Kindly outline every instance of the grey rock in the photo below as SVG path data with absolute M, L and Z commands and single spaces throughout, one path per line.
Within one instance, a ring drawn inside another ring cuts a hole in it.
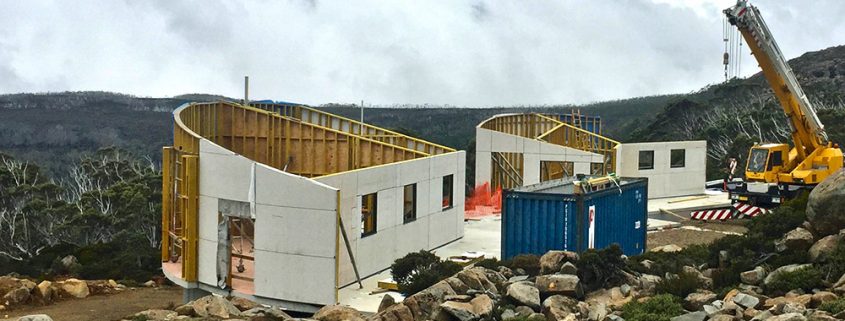
M 523 281 L 527 281 L 529 278 L 529 276 L 525 275 L 518 275 L 520 276 L 515 276 L 510 278 L 508 281 L 510 283 L 514 283 Z
M 441 304 L 440 307 L 445 311 L 460 321 L 472 321 L 479 320 L 480 316 L 474 312 L 471 304 L 462 302 L 448 301 Z
M 151 309 L 136 313 L 134 316 L 137 319 L 142 319 L 152 321 L 169 321 L 175 319 L 177 316 L 177 312 L 168 310 L 156 309 Z
M 543 303 L 542 311 L 547 320 L 564 320 L 571 315 L 580 312 L 580 310 L 578 306 L 579 302 L 572 298 L 560 295 L 553 295 L 544 300 Z
M 690 311 L 695 311 L 700 310 L 706 305 L 716 300 L 717 295 L 709 291 L 703 291 L 691 293 L 685 298 L 683 304 L 684 308 Z
M 829 257 L 831 253 L 835 250 L 838 245 L 843 243 L 843 236 L 839 234 L 835 234 L 833 235 L 829 235 L 822 238 L 813 244 L 810 248 L 808 252 L 810 258 L 812 262 L 817 263 L 825 262 Z
M 528 282 L 517 282 L 508 286 L 506 293 L 507 297 L 519 304 L 527 306 L 537 312 L 540 308 L 540 291 L 532 284 Z
M 721 307 L 717 307 L 711 304 L 707 304 L 702 307 L 702 311 L 703 311 L 709 315 L 714 315 L 718 313 L 721 309 Z
M 684 249 L 674 244 L 668 244 L 670 245 L 666 245 L 653 248 L 649 251 L 654 252 L 659 252 L 674 253 L 679 252 Z
M 49 316 L 45 314 L 37 314 L 35 315 L 29 315 L 21 317 L 16 320 L 20 321 L 53 321 L 53 319 Z
M 311 318 L 322 321 L 364 321 L 364 317 L 360 312 L 353 308 L 345 306 L 337 305 L 328 305 L 323 307 L 315 313 Z
M 653 268 L 654 262 L 655 261 L 647 260 L 648 259 L 640 261 L 640 265 L 642 265 L 645 269 L 650 270 Z
M 774 277 L 781 273 L 788 272 L 792 272 L 801 269 L 807 268 L 812 266 L 812 264 L 791 264 L 789 265 L 781 266 L 770 273 L 766 276 L 763 282 L 766 285 L 770 284 Z
M 505 309 L 501 314 L 501 318 L 503 321 L 506 320 L 512 319 L 517 317 L 516 313 L 511 309 Z
M 536 277 L 535 284 L 536 288 L 540 291 L 541 294 L 549 295 L 559 294 L 573 296 L 578 295 L 580 288 L 580 281 L 577 275 L 570 275 L 554 274 L 552 275 L 541 275 Z
M 561 267 L 559 272 L 562 274 L 571 275 L 577 275 L 578 270 L 576 266 L 571 262 L 565 262 Z
M 3 303 L 8 306 L 20 305 L 26 303 L 30 298 L 30 291 L 26 286 L 21 286 L 6 293 L 3 297 Z
M 465 270 L 464 270 L 456 274 L 455 276 L 468 286 L 471 289 L 482 291 L 489 291 L 492 293 L 498 293 L 498 290 L 493 282 L 490 281 L 487 276 L 487 270 L 482 267 L 477 267 Z
M 758 266 L 751 270 L 740 273 L 740 277 L 743 283 L 753 285 L 758 285 L 763 281 L 766 276 L 766 270 L 762 266 Z
M 514 274 L 513 270 L 507 267 L 503 266 L 498 266 L 497 268 L 498 272 L 502 274 L 502 276 L 506 278 L 510 278 L 514 276 Z
M 715 315 L 709 318 L 708 320 L 711 321 L 732 321 L 736 320 L 736 317 L 732 315 L 720 314 L 719 315 Z
M 184 304 L 175 308 L 174 310 L 178 315 L 191 317 L 192 316 L 196 316 L 195 310 L 194 309 L 192 305 L 188 304 Z
M 639 283 L 640 288 L 644 293 L 648 294 L 653 292 L 657 284 L 662 281 L 661 277 L 653 275 L 644 274 L 639 277 Z
M 534 313 L 534 311 L 532 308 L 522 305 L 524 306 L 518 306 L 515 308 L 515 312 L 517 316 L 526 317 Z
M 469 289 L 469 287 L 462 281 L 456 277 L 453 276 L 446 279 L 445 280 L 450 286 L 454 291 L 455 293 L 460 294 L 466 294 Z
M 620 290 L 622 294 L 622 295 L 626 297 L 630 295 L 631 291 L 631 286 L 627 284 L 624 284 L 620 286 Z
M 492 314 L 495 302 L 487 295 L 482 294 L 477 296 L 470 301 L 470 303 L 473 308 L 473 312 L 483 318 L 488 319 Z
M 382 299 L 377 310 L 377 312 L 381 312 L 392 306 L 396 304 L 395 298 L 389 294 L 385 294 Z
M 738 287 L 739 290 L 746 293 L 752 293 L 761 294 L 763 293 L 763 289 L 761 287 L 753 285 L 745 284 L 740 284 Z
M 776 251 L 781 252 L 789 249 L 795 251 L 803 251 L 809 249 L 813 244 L 813 235 L 807 230 L 801 227 L 798 227 L 788 232 L 787 232 L 785 236 L 779 240 L 775 242 Z
M 211 295 L 209 295 L 189 303 L 194 309 L 196 315 L 200 317 L 214 317 L 227 319 L 231 317 L 240 315 L 240 311 L 229 301 L 222 297 Z
M 760 301 L 758 298 L 744 293 L 739 293 L 731 299 L 732 301 L 738 305 L 744 308 L 756 308 Z
M 767 320 L 773 316 L 773 315 L 770 311 L 766 310 L 761 312 L 752 318 L 751 321 L 758 321 Z
M 608 313 L 608 307 L 603 303 L 598 303 L 590 305 L 588 315 L 588 320 L 595 321 L 600 321 L 604 320 Z
M 549 251 L 542 255 L 540 259 L 540 264 L 541 274 L 549 274 L 559 272 L 565 262 L 574 262 L 578 260 L 578 254 L 574 252 L 568 251 L 558 251 Z
M 808 221 L 812 224 L 817 233 L 821 236 L 825 236 L 834 234 L 845 227 L 845 169 L 839 169 L 816 186 L 812 191 L 809 196 L 806 212 Z
M 797 313 L 788 313 L 784 314 L 771 317 L 767 319 L 761 319 L 759 320 L 774 321 L 803 321 L 807 320 L 807 318 L 801 314 Z
M 706 313 L 702 311 L 695 311 L 697 312 L 693 312 L 674 317 L 669 320 L 673 321 L 703 321 L 708 317 L 707 313 Z
M 469 302 L 473 297 L 469 295 L 446 295 L 444 298 L 445 301 L 450 301 L 465 302 Z

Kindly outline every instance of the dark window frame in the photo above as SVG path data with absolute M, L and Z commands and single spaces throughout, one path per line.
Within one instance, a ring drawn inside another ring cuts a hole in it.
M 403 187 L 403 224 L 407 224 L 416 221 L 417 217 L 417 183 L 409 184 Z M 406 199 L 407 195 L 407 189 L 411 187 L 410 211 L 406 211 L 406 206 L 410 202 Z
M 377 191 L 373 193 L 367 194 L 361 196 L 361 207 L 362 223 L 361 236 L 362 238 L 368 236 L 376 234 L 378 230 L 377 224 L 378 220 L 378 198 Z M 370 209 L 370 213 L 364 213 L 366 199 L 371 199 L 373 203 Z M 372 218 L 372 229 L 368 231 L 366 228 L 367 224 L 366 222 L 368 218 Z
M 686 149 L 670 149 L 670 168 L 686 168 L 685 163 Z M 676 165 L 675 153 L 677 152 L 680 151 L 681 153 L 680 161 L 680 165 Z
M 638 153 L 638 169 L 641 170 L 653 170 L 654 168 L 654 150 L 640 150 Z M 643 159 L 643 155 L 650 155 L 650 163 L 644 166 Z
M 443 177 L 442 185 L 441 202 L 441 211 L 452 209 L 454 206 L 454 174 L 450 174 Z M 445 202 L 447 196 L 448 198 L 448 203 Z M 447 190 L 447 181 L 448 183 L 448 193 Z

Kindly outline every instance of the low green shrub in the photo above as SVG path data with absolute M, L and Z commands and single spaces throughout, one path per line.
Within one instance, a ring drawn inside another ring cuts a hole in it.
M 422 251 L 410 253 L 405 256 L 394 261 L 391 267 L 391 274 L 394 280 L 397 284 L 400 292 L 407 296 L 411 295 L 427 288 L 442 280 L 447 278 L 462 270 L 462 266 L 454 262 L 442 260 L 431 252 L 420 250 Z
M 825 263 L 820 266 L 820 270 L 824 272 L 827 277 L 827 281 L 836 282 L 845 272 L 845 244 L 840 243 L 829 255 Z
M 822 303 L 818 308 L 819 309 L 830 313 L 834 315 L 845 311 L 845 298 L 840 298 L 835 300 Z
M 768 240 L 774 240 L 783 237 L 784 234 L 797 227 L 801 226 L 806 219 L 805 211 L 808 198 L 808 193 L 802 193 L 797 197 L 784 203 L 780 206 L 774 209 L 772 213 L 768 215 L 758 215 L 746 223 L 749 236 L 757 236 L 762 237 Z
M 709 261 L 709 252 L 706 245 L 691 245 L 676 253 L 658 252 L 648 252 L 628 259 L 628 268 L 636 272 L 661 276 L 667 273 L 679 273 L 683 266 L 698 266 Z M 640 263 L 645 260 L 652 260 L 651 268 L 647 268 Z
M 503 261 L 501 264 L 515 270 L 519 268 L 523 269 L 527 274 L 531 276 L 535 276 L 539 274 L 540 270 L 539 256 L 531 254 L 523 254 L 512 257 L 510 260 Z
M 792 290 L 799 289 L 809 292 L 813 289 L 821 286 L 824 275 L 823 272 L 815 267 L 809 267 L 789 272 L 781 272 L 774 276 L 771 282 L 764 287 L 767 293 L 777 295 L 781 295 Z
M 682 272 L 677 274 L 677 278 L 665 278 L 656 284 L 655 291 L 662 294 L 670 294 L 684 299 L 689 294 L 695 292 L 704 285 L 695 273 Z
M 481 260 L 474 264 L 474 266 L 487 268 L 485 269 L 497 270 L 500 265 L 501 267 L 502 263 L 497 258 L 493 257 L 494 258 L 486 258 Z
M 591 249 L 586 251 L 581 254 L 579 259 L 576 263 L 578 270 L 578 276 L 582 285 L 589 291 L 601 288 L 607 288 L 619 285 L 625 280 L 623 272 L 626 267 L 626 263 L 622 257 L 623 253 L 620 246 L 614 243 L 608 247 L 600 250 Z
M 680 299 L 668 294 L 661 294 L 653 297 L 641 303 L 636 300 L 633 300 L 622 307 L 622 317 L 627 321 L 668 321 L 673 317 L 683 314 L 685 312 L 680 303 Z

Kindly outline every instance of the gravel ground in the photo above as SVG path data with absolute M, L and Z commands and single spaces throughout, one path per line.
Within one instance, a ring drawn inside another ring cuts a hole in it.
M 743 220 L 720 222 L 706 222 L 685 220 L 681 223 L 683 228 L 678 228 L 670 229 L 648 233 L 647 240 L 647 247 L 652 248 L 664 245 L 673 244 L 683 247 L 696 244 L 708 244 L 727 235 L 734 234 L 743 234 L 747 232 Z
M 182 287 L 166 286 L 158 288 L 139 288 L 131 289 L 112 295 L 102 295 L 90 296 L 84 299 L 66 300 L 45 306 L 28 306 L 9 311 L 0 312 L 0 321 L 15 320 L 21 316 L 36 314 L 47 314 L 55 321 L 105 321 L 118 320 L 144 310 L 167 307 L 171 305 L 180 305 L 182 301 Z

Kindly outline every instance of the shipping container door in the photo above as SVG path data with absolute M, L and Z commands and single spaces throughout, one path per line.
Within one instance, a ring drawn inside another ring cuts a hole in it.
M 582 230 L 584 234 L 583 249 L 593 248 L 602 249 L 614 243 L 618 243 L 626 255 L 642 254 L 645 246 L 645 225 L 646 201 L 641 186 L 629 188 L 624 188 L 621 195 L 618 189 L 612 189 L 592 194 L 585 198 L 584 207 L 585 214 L 583 218 L 585 222 Z

